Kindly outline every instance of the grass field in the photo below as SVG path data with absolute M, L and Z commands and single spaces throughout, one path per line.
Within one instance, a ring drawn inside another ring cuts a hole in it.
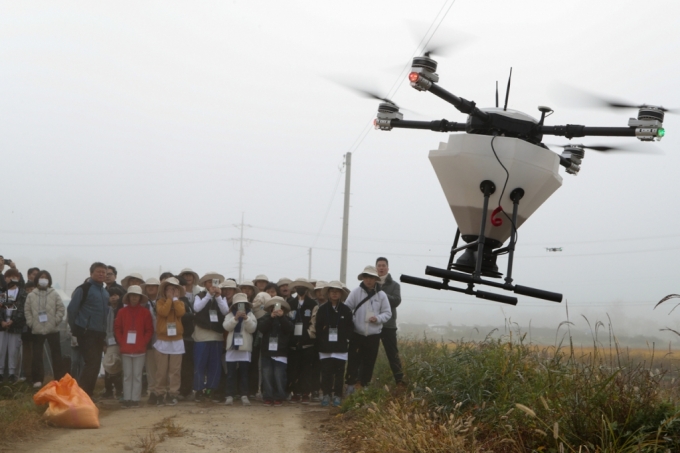
M 346 451 L 381 452 L 556 452 L 680 452 L 680 393 L 675 383 L 680 361 L 673 351 L 620 347 L 613 336 L 606 335 L 607 341 L 594 341 L 591 346 L 572 346 L 568 336 L 560 344 L 546 346 L 529 344 L 524 333 L 511 334 L 479 341 L 438 342 L 426 339 L 411 339 L 401 342 L 401 355 L 409 385 L 407 390 L 395 389 L 387 361 L 381 352 L 376 368 L 375 384 L 346 400 L 343 406 L 348 428 L 342 436 Z

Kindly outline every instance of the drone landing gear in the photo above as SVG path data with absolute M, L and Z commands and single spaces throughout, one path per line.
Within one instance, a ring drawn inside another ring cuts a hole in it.
M 512 271 L 517 235 L 516 229 L 519 203 L 525 193 L 523 189 L 517 188 L 510 193 L 510 197 L 513 202 L 513 207 L 510 242 L 507 247 L 501 248 L 502 244 L 497 240 L 485 237 L 485 231 L 489 199 L 496 189 L 495 185 L 492 181 L 486 180 L 480 184 L 480 189 L 484 195 L 481 226 L 479 235 L 475 240 L 474 236 L 463 237 L 467 244 L 459 247 L 458 243 L 461 236 L 460 229 L 457 230 L 446 269 L 427 266 L 425 274 L 430 276 L 442 278 L 442 282 L 404 275 L 400 277 L 401 282 L 439 290 L 448 290 L 473 295 L 478 298 L 513 305 L 518 303 L 518 298 L 474 289 L 475 284 L 486 285 L 514 292 L 514 293 L 560 303 L 564 297 L 560 294 L 529 287 L 512 284 Z M 496 256 L 508 253 L 507 275 L 504 283 L 483 279 L 482 276 L 495 277 L 500 277 L 496 263 Z M 449 286 L 451 280 L 467 284 L 467 288 L 460 288 Z M 463 255 L 454 263 L 455 255 L 460 251 L 464 251 Z

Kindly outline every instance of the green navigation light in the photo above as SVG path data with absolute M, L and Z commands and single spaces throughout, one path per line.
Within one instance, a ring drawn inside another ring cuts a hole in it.
M 664 137 L 665 135 L 665 129 L 663 128 L 659 128 L 657 132 L 658 137 Z

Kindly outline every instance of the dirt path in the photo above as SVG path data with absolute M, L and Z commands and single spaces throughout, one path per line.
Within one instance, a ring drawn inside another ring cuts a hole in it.
M 124 410 L 115 408 L 114 404 L 102 406 L 100 415 L 101 429 L 75 430 L 52 428 L 46 429 L 34 440 L 10 446 L 13 452 L 66 452 L 72 453 L 144 451 L 142 438 L 149 440 L 150 433 L 154 433 L 156 438 L 169 430 L 156 426 L 167 418 L 172 417 L 167 423 L 186 430 L 181 436 L 175 437 L 168 436 L 156 446 L 155 452 L 227 452 L 241 453 L 254 452 L 317 453 L 335 451 L 323 442 L 318 428 L 330 420 L 329 410 L 320 407 L 318 403 L 306 406 L 288 404 L 278 408 L 265 407 L 259 402 L 250 407 L 242 407 L 240 403 L 230 407 L 219 404 L 197 404 L 192 402 L 170 407 L 145 407 Z

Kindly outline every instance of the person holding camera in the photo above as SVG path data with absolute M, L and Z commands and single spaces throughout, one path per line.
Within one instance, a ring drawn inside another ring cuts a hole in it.
M 156 305 L 156 339 L 153 352 L 156 364 L 155 388 L 149 389 L 155 396 L 157 406 L 170 405 L 176 405 L 180 387 L 182 356 L 185 352 L 183 337 L 183 331 L 182 318 L 185 313 L 185 303 L 179 298 L 184 296 L 185 289 L 176 278 L 171 277 L 161 282 L 159 290 L 160 297 Z
M 218 389 L 221 375 L 221 354 L 224 340 L 223 336 L 224 330 L 223 325 L 225 317 L 229 310 L 227 300 L 221 296 L 220 284 L 224 281 L 224 276 L 214 272 L 208 272 L 199 281 L 199 285 L 205 286 L 205 290 L 196 295 L 193 304 L 195 329 L 193 334 L 194 344 L 194 373 L 193 386 L 196 402 L 214 398 L 213 393 Z
M 294 323 L 288 315 L 291 306 L 282 298 L 277 296 L 270 299 L 265 305 L 265 314 L 258 321 L 258 329 L 263 335 L 261 345 L 261 365 L 263 394 L 265 406 L 282 406 L 283 401 L 287 399 L 287 371 L 289 343 L 294 331 Z
M 247 393 L 249 382 L 249 370 L 252 357 L 253 343 L 253 334 L 257 329 L 257 320 L 251 309 L 251 305 L 244 293 L 236 293 L 233 297 L 233 302 L 229 312 L 225 318 L 223 326 L 228 335 L 226 341 L 226 352 L 225 356 L 227 367 L 226 405 L 233 405 L 233 398 L 237 393 L 237 374 L 241 393 L 241 401 L 244 406 L 250 405 Z

